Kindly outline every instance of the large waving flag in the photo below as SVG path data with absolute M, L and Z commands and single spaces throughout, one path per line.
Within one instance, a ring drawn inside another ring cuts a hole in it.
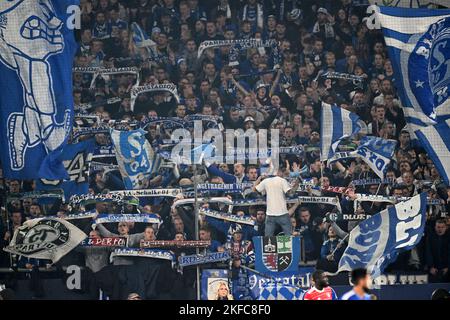
M 432 5 L 440 5 L 448 7 L 450 7 L 450 2 L 447 0 L 369 0 L 369 3 L 372 5 L 389 6 L 393 7 L 410 8 L 426 8 L 431 6 Z
M 34 179 L 38 178 L 61 179 L 68 176 L 61 162 L 53 162 L 53 169 L 48 176 L 39 171 L 41 163 L 51 153 L 60 153 L 66 142 L 72 126 L 73 110 L 72 81 L 72 63 L 77 46 L 73 33 L 67 26 L 67 21 L 70 21 L 67 9 L 69 5 L 79 5 L 79 0 L 9 0 L 0 2 L 0 92 L 0 141 L 2 166 L 6 177 L 20 179 Z
M 59 218 L 42 218 L 25 221 L 23 225 L 15 230 L 11 243 L 3 251 L 31 258 L 42 259 L 48 259 L 55 263 L 68 253 L 87 237 L 85 233 L 67 221 Z
M 58 188 L 62 188 L 66 199 L 70 199 L 71 195 L 82 195 L 88 193 L 89 185 L 89 166 L 93 156 L 94 151 L 97 145 L 94 138 L 74 144 L 69 144 L 65 146 L 58 160 L 63 162 L 64 166 L 67 171 L 69 176 L 69 180 L 54 180 L 40 179 L 36 181 L 36 190 L 52 190 Z M 52 166 L 45 162 L 41 167 L 41 170 L 52 170 Z
M 373 276 L 379 275 L 389 263 L 394 262 L 400 250 L 408 250 L 414 248 L 422 238 L 424 232 L 426 217 L 426 205 L 427 197 L 426 193 L 422 193 L 405 202 L 401 202 L 372 216 L 362 222 L 350 232 L 348 246 L 340 260 L 338 272 L 345 271 L 350 271 L 357 268 L 367 268 Z
M 380 7 L 377 16 L 381 24 L 389 52 L 389 56 L 392 61 L 396 77 L 396 86 L 404 107 L 405 118 L 413 130 L 442 121 L 450 116 L 450 101 L 449 97 L 450 91 L 450 51 L 448 43 L 450 43 L 450 10 L 409 9 L 390 7 Z
M 450 186 L 450 120 L 446 121 L 433 126 L 426 127 L 415 132 L 420 142 L 427 152 L 428 155 L 432 160 L 436 167 L 436 168 L 447 186 Z
M 321 160 L 324 161 L 330 158 L 334 155 L 339 144 L 344 139 L 350 137 L 361 131 L 362 127 L 362 122 L 357 115 L 335 105 L 330 105 L 322 102 L 321 125 Z
M 119 167 L 126 189 L 142 189 L 146 187 L 146 181 L 150 178 L 152 174 L 158 171 L 161 163 L 161 159 L 159 155 L 155 153 L 145 136 L 146 131 L 142 129 L 127 131 L 122 131 L 111 129 L 111 138 L 116 150 L 116 156 Z

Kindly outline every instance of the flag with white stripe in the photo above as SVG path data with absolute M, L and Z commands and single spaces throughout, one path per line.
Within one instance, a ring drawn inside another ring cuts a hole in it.
M 154 46 L 157 44 L 155 42 L 151 40 L 147 33 L 142 29 L 138 23 L 134 22 L 131 24 L 132 38 L 134 42 L 138 48 L 149 47 Z
M 362 130 L 362 122 L 357 115 L 335 105 L 330 105 L 322 102 L 321 125 L 321 160 L 324 161 L 332 157 L 335 153 L 338 145 L 344 139 L 353 136 Z
M 450 7 L 450 2 L 447 0 L 369 0 L 369 3 L 372 5 L 388 6 L 392 7 L 411 8 L 427 8 L 432 6 L 433 5 L 440 5 L 448 7 Z
M 157 172 L 161 164 L 161 157 L 155 153 L 145 136 L 146 132 L 142 129 L 126 131 L 122 131 L 111 129 L 111 139 L 115 147 L 117 160 L 124 184 L 126 189 L 142 189 L 147 187 L 146 183 L 153 173 Z
M 418 130 L 415 132 L 421 144 L 426 150 L 428 155 L 432 160 L 446 185 L 450 185 L 450 119 L 444 122 Z
M 402 102 L 406 121 L 414 129 L 436 124 L 450 117 L 450 80 L 450 52 L 448 44 L 450 40 L 450 10 L 410 9 L 391 7 L 380 7 L 376 15 L 382 27 L 389 54 L 395 73 L 397 89 Z
M 397 143 L 395 140 L 389 140 L 371 136 L 366 136 L 361 139 L 358 147 L 355 151 L 335 153 L 334 157 L 328 159 L 328 164 L 335 161 L 346 158 L 360 158 L 367 163 L 372 170 L 382 179 L 384 179 L 388 167 L 394 154 Z
M 407 201 L 401 202 L 374 215 L 370 218 L 363 221 L 350 232 L 348 246 L 340 260 L 338 272 L 345 271 L 349 271 L 359 268 L 366 268 L 371 272 L 372 276 L 376 276 L 383 272 L 385 267 L 395 261 L 400 251 L 412 249 L 419 243 L 424 233 L 426 218 L 426 210 L 427 194 L 424 192 L 414 197 Z

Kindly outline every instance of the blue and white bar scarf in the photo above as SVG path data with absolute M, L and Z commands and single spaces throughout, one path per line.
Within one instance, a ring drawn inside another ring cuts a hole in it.
M 131 110 L 134 111 L 134 106 L 137 98 L 139 94 L 145 93 L 148 92 L 161 92 L 159 91 L 167 92 L 171 93 L 178 103 L 180 102 L 180 98 L 178 94 L 177 87 L 176 85 L 172 83 L 167 83 L 169 84 L 152 84 L 141 86 L 135 86 L 131 89 L 130 94 L 131 98 L 130 99 L 131 106 Z
M 231 46 L 229 52 L 229 66 L 235 66 L 239 65 L 239 58 L 241 51 L 246 50 L 250 48 L 263 48 L 265 47 L 278 48 L 276 40 L 272 39 L 267 40 L 255 39 L 240 39 L 240 41 Z
M 92 80 L 90 85 L 90 89 L 95 89 L 95 82 L 99 75 L 107 75 L 128 74 L 132 74 L 136 75 L 136 83 L 135 85 L 139 84 L 140 80 L 139 75 L 140 69 L 136 67 L 109 68 L 91 67 L 75 67 L 72 69 L 73 73 L 84 73 L 93 74 Z
M 221 203 L 227 205 L 233 205 L 233 201 L 231 200 L 227 197 L 213 197 L 209 198 L 197 198 L 198 203 Z M 194 204 L 195 202 L 195 198 L 189 198 L 187 199 L 181 199 L 176 201 L 172 204 L 172 208 L 175 208 L 182 205 L 190 204 Z
M 112 191 L 109 193 L 114 194 L 118 194 L 125 197 L 138 197 L 136 198 L 143 197 L 175 197 L 180 194 L 182 194 L 182 189 L 144 189 L 140 190 L 128 190 Z
M 72 135 L 73 139 L 77 139 L 82 136 L 86 135 L 105 134 L 110 134 L 110 128 L 106 126 L 101 126 L 97 127 L 84 127 L 74 128 Z
M 109 98 L 103 101 L 94 102 L 79 104 L 81 105 L 76 105 L 74 106 L 74 110 L 82 114 L 87 114 L 92 109 L 99 106 L 109 105 L 117 103 L 119 103 L 123 100 L 119 97 L 112 97 L 114 98 Z
M 210 246 L 212 241 L 208 240 L 184 240 L 180 241 L 176 240 L 152 240 L 150 241 L 141 241 L 141 245 L 140 243 L 141 248 L 206 248 Z
M 356 86 L 360 88 L 362 88 L 363 87 L 364 79 L 363 77 L 345 73 L 335 72 L 328 71 L 328 72 L 323 73 L 321 76 L 326 79 L 333 79 L 350 81 Z
M 204 115 L 199 114 L 195 114 L 193 115 L 189 115 L 184 118 L 185 122 L 185 128 L 189 129 L 190 128 L 194 128 L 194 122 L 197 121 L 202 121 L 202 125 L 209 129 L 214 128 L 219 128 L 219 126 L 217 120 L 214 116 Z
M 397 182 L 393 179 L 360 179 L 356 180 L 353 180 L 351 183 L 352 185 L 357 186 L 366 185 L 379 184 L 383 184 L 392 185 L 396 183 Z
M 56 189 L 52 190 L 45 190 L 26 192 L 11 194 L 9 194 L 7 198 L 10 199 L 21 199 L 21 200 L 29 198 L 35 199 L 54 198 L 62 199 L 64 202 L 64 191 L 61 189 Z
M 176 117 L 154 117 L 150 118 L 147 118 L 142 121 L 141 120 L 140 126 L 142 129 L 146 129 L 149 125 L 158 125 L 158 124 L 162 126 L 166 129 L 170 129 L 183 128 L 185 127 L 185 122 L 183 119 Z
M 121 257 L 137 257 L 152 258 L 159 259 L 168 260 L 172 262 L 172 268 L 175 264 L 176 260 L 175 254 L 170 251 L 166 250 L 151 249 L 143 248 L 133 248 L 127 247 L 125 248 L 118 248 L 114 250 L 110 257 L 110 261 L 113 262 L 114 257 L 120 256 Z
M 108 170 L 119 170 L 119 166 L 117 165 L 110 164 L 99 162 L 91 162 L 89 166 L 90 173 L 91 172 L 95 171 Z
M 203 264 L 222 262 L 229 260 L 231 257 L 228 251 L 223 251 L 225 252 L 217 252 L 207 253 L 204 255 L 197 254 L 191 255 L 187 255 L 178 257 L 178 262 L 180 267 L 184 267 Z
M 210 40 L 204 41 L 199 45 L 198 50 L 198 58 L 200 58 L 204 51 L 209 48 L 228 46 L 232 47 L 238 44 L 242 47 L 251 48 L 266 47 L 270 47 L 277 44 L 275 40 L 271 39 L 269 40 L 265 40 L 253 38 L 251 39 L 244 39 L 222 40 Z
M 69 203 L 72 205 L 76 205 L 85 202 L 89 201 L 104 202 L 110 202 L 119 201 L 123 200 L 124 197 L 119 194 L 113 194 L 107 193 L 109 194 L 97 194 L 95 195 L 91 194 L 79 195 L 75 195 L 70 198 Z
M 241 216 L 224 213 L 218 211 L 201 208 L 199 210 L 199 214 L 201 214 L 210 217 L 222 220 L 227 221 L 254 226 L 255 225 L 255 221 L 250 217 L 246 216 Z
M 74 128 L 90 128 L 95 126 L 100 123 L 100 117 L 96 115 L 88 114 L 76 113 L 74 116 Z
M 90 219 L 94 218 L 97 214 L 95 210 L 92 210 L 92 211 L 77 213 L 73 214 L 69 214 L 62 217 L 62 219 L 67 220 L 73 220 L 86 219 Z M 59 218 L 56 216 L 49 216 L 49 218 Z
M 408 201 L 412 198 L 410 197 L 403 197 L 385 196 L 381 195 L 361 194 L 357 193 L 355 201 L 366 202 L 387 202 L 393 204 L 395 204 L 399 202 Z M 442 204 L 440 199 L 435 199 L 427 198 L 426 203 L 428 205 L 440 205 Z
M 295 196 L 297 197 L 287 198 L 286 203 L 290 204 L 299 202 L 306 203 L 328 204 L 331 205 L 339 206 L 339 199 L 336 197 L 324 197 L 302 196 Z M 266 198 L 257 198 L 255 199 L 237 199 L 232 201 L 232 206 L 249 206 L 262 205 L 266 205 Z
M 161 224 L 161 220 L 159 216 L 155 214 L 99 214 L 95 220 L 95 224 L 111 223 L 126 222 L 132 222 L 157 224 Z
M 253 183 L 236 183 L 228 184 L 208 183 L 202 183 L 197 185 L 197 191 L 201 192 L 204 191 L 216 191 L 237 192 L 241 192 L 246 189 L 251 188 L 253 187 Z

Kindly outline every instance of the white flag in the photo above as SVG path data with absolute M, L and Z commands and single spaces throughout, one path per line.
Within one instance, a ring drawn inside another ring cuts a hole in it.
M 40 218 L 26 221 L 21 227 L 16 230 L 9 246 L 5 247 L 4 251 L 31 258 L 42 259 L 47 259 L 55 263 L 77 246 L 82 241 L 88 236 L 75 226 L 65 220 L 57 218 Z
M 446 7 L 450 7 L 450 2 L 447 0 L 369 0 L 370 5 L 388 6 L 406 8 L 425 8 L 429 7 L 434 4 L 437 5 L 445 6 Z

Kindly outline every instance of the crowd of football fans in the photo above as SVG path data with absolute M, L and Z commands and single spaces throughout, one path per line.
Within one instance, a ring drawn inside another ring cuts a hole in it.
M 414 140 L 407 128 L 399 98 L 396 92 L 396 79 L 380 30 L 369 30 L 363 20 L 366 6 L 354 6 L 349 0 L 81 0 L 82 28 L 79 33 L 80 47 L 74 60 L 74 67 L 139 67 L 141 85 L 171 83 L 177 86 L 179 102 L 168 92 L 155 92 L 139 94 L 133 109 L 130 100 L 130 90 L 137 78 L 129 74 L 98 77 L 92 89 L 92 74 L 73 73 L 73 87 L 75 105 L 91 103 L 90 113 L 99 117 L 106 126 L 111 120 L 131 124 L 157 117 L 183 118 L 194 115 L 211 116 L 220 129 L 279 129 L 280 147 L 302 146 L 303 152 L 296 154 L 280 154 L 280 165 L 287 179 L 300 176 L 303 180 L 310 179 L 318 186 L 350 186 L 353 180 L 378 178 L 362 159 L 345 159 L 328 167 L 320 162 L 321 103 L 335 104 L 358 115 L 367 125 L 367 135 L 397 140 L 397 148 L 386 175 L 393 183 L 355 186 L 356 192 L 377 195 L 410 197 L 426 190 L 429 198 L 440 200 L 440 205 L 428 205 L 426 232 L 419 245 L 412 250 L 401 253 L 396 262 L 388 267 L 388 271 L 429 273 L 429 281 L 449 281 L 450 248 L 449 223 L 450 188 L 443 183 L 435 166 L 424 150 Z M 147 198 L 123 207 L 111 202 L 100 202 L 85 207 L 103 213 L 158 213 L 163 222 L 159 229 L 139 224 L 110 224 L 92 229 L 90 220 L 76 224 L 90 236 L 132 235 L 138 248 L 140 240 L 195 240 L 194 206 L 186 205 L 172 208 L 172 202 L 178 198 Z M 302 237 L 302 263 L 314 264 L 321 269 L 334 272 L 348 240 L 347 234 L 359 221 L 334 220 L 330 213 L 336 212 L 336 207 L 326 204 L 299 203 L 288 205 L 292 223 L 292 234 Z M 234 164 L 206 163 L 198 167 L 183 165 L 162 169 L 149 180 L 144 182 L 145 188 L 189 188 L 200 182 L 225 183 L 255 182 L 262 173 L 262 165 L 243 160 Z M 265 206 L 233 207 L 233 214 L 253 217 L 255 227 L 200 216 L 200 240 L 211 240 L 210 251 L 233 250 L 233 244 L 238 243 L 251 252 L 251 237 L 264 235 Z M 181 274 L 160 267 L 158 281 L 151 281 L 153 273 L 137 260 L 115 258 L 112 263 L 116 265 L 132 265 L 145 275 L 118 292 L 110 285 L 111 296 L 124 297 L 135 291 L 148 298 L 157 297 L 160 292 L 185 292 L 195 285 L 195 269 L 187 269 Z M 30 198 L 3 203 L 5 210 L 0 230 L 0 248 L 8 244 L 14 232 L 25 220 L 50 215 L 64 216 L 70 213 L 68 205 L 58 201 L 49 206 Z M 238 65 L 229 66 L 229 47 L 208 48 L 199 58 L 196 52 L 201 42 L 208 40 L 251 39 L 273 39 L 277 41 L 281 60 L 276 66 L 272 48 L 251 48 L 241 52 Z M 102 251 L 80 248 L 67 255 L 56 265 L 61 266 L 73 264 L 85 265 L 94 274 L 98 274 L 97 283 L 107 283 L 114 271 L 101 274 L 101 270 L 110 266 L 108 247 Z M 95 169 L 90 172 L 90 192 L 95 194 L 125 189 L 118 170 Z M 370 216 L 385 209 L 387 204 L 380 202 L 362 202 L 354 209 L 351 195 L 321 191 L 322 196 L 339 196 L 343 213 Z M 47 265 L 48 261 L 15 257 L 2 252 L 1 259 L 2 268 L 11 266 L 33 270 Z M 170 130 L 161 125 L 146 126 L 147 138 L 155 150 L 170 138 Z M 35 190 L 36 182 L 3 179 L 2 186 L 5 195 Z M 146 48 L 136 47 L 130 25 L 137 22 L 154 43 L 152 56 Z M 348 80 L 327 79 L 321 76 L 326 70 L 363 77 L 363 83 L 358 85 Z M 111 145 L 111 140 L 107 134 L 95 134 L 98 147 Z M 233 268 L 247 262 L 244 250 L 233 256 Z M 233 199 L 259 197 L 256 193 L 230 194 Z M 345 151 L 356 149 L 358 139 L 344 142 Z M 223 204 L 210 204 L 210 208 L 226 212 Z M 131 278 L 132 268 L 119 275 Z M 140 290 L 142 285 L 150 283 L 153 287 Z M 115 103 L 106 103 L 109 98 L 118 98 Z M 310 188 L 299 195 L 312 194 Z

